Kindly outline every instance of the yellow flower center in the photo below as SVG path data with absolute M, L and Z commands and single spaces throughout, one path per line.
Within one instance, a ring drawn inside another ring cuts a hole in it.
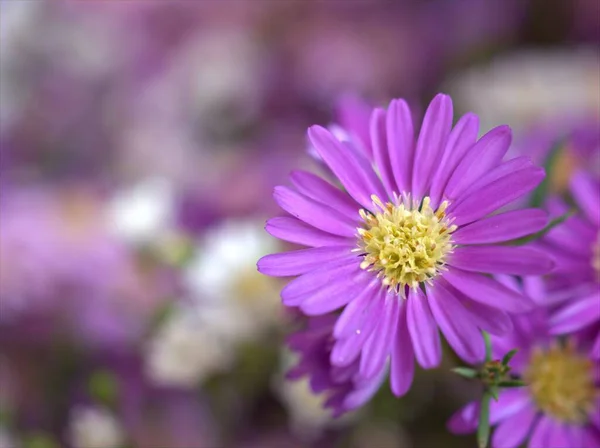
M 568 191 L 570 181 L 579 164 L 572 148 L 566 145 L 560 149 L 555 160 L 551 162 L 556 167 L 561 167 L 558 169 L 551 169 L 549 175 L 549 189 L 551 193 L 562 194 Z
M 432 280 L 443 267 L 447 256 L 453 249 L 451 234 L 457 227 L 449 222 L 444 213 L 449 203 L 444 201 L 436 211 L 430 207 L 430 197 L 425 197 L 421 204 L 410 203 L 410 197 L 402 201 L 396 198 L 396 204 L 389 202 L 385 204 L 376 196 L 372 196 L 374 213 L 361 209 L 360 214 L 365 223 L 364 228 L 358 228 L 358 250 L 364 258 L 361 264 L 362 269 L 377 272 L 378 277 L 382 278 L 383 284 L 395 289 L 404 297 L 404 286 L 415 288 L 421 283 Z
M 558 420 L 568 423 L 586 423 L 587 415 L 593 409 L 595 400 L 599 391 L 594 384 L 592 360 L 576 352 L 573 341 L 569 340 L 565 345 L 555 344 L 548 349 L 539 348 L 534 350 L 529 361 L 529 365 L 524 375 L 524 379 L 527 383 L 534 402 L 540 410 Z

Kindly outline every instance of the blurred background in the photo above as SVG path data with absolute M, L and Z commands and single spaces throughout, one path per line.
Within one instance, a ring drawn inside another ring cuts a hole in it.
M 298 324 L 299 317 L 279 305 L 280 282 L 257 274 L 254 264 L 261 255 L 286 249 L 263 231 L 264 219 L 280 213 L 271 198 L 272 186 L 284 183 L 291 168 L 317 169 L 307 154 L 305 130 L 311 124 L 349 123 L 348 109 L 387 104 L 392 97 L 406 97 L 418 112 L 439 91 L 452 94 L 456 112 L 478 112 L 483 131 L 506 122 L 514 129 L 514 151 L 528 154 L 544 165 L 553 147 L 562 149 L 549 186 L 560 193 L 575 166 L 590 163 L 589 152 L 598 149 L 600 98 L 600 3 L 593 0 L 403 0 L 302 1 L 298 0 L 68 1 L 1 0 L 0 13 L 0 448 L 150 448 L 387 447 L 474 446 L 474 438 L 447 435 L 445 420 L 461 405 L 478 394 L 471 385 L 448 371 L 457 362 L 449 351 L 439 371 L 419 371 L 409 395 L 395 400 L 385 385 L 368 407 L 334 420 L 304 381 L 286 382 L 283 375 L 295 357 L 285 349 L 284 336 Z

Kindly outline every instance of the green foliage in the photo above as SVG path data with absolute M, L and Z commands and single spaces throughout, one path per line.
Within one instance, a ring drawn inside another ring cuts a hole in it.
M 114 407 L 117 402 L 119 394 L 119 386 L 118 381 L 114 374 L 108 371 L 102 370 L 103 371 L 98 371 L 91 375 L 88 384 L 89 392 L 93 399 L 109 407 Z
M 508 388 L 521 387 L 526 385 L 523 381 L 509 377 L 510 368 L 509 363 L 518 351 L 515 349 L 511 350 L 503 356 L 501 360 L 496 360 L 492 359 L 492 351 L 491 338 L 486 331 L 482 332 L 485 344 L 485 361 L 479 370 L 466 367 L 459 367 L 452 369 L 453 372 L 465 378 L 480 381 L 485 389 L 481 400 L 477 434 L 477 441 L 479 448 L 487 448 L 490 432 L 489 412 L 491 399 L 498 401 L 500 393 L 502 388 Z
M 490 408 L 490 400 L 492 396 L 489 392 L 485 392 L 481 401 L 480 411 L 479 418 L 479 423 L 477 431 L 477 441 L 479 448 L 487 448 L 490 432 L 490 424 L 489 420 Z
M 29 434 L 24 438 L 23 444 L 24 448 L 60 448 L 59 443 L 48 433 L 39 431 Z

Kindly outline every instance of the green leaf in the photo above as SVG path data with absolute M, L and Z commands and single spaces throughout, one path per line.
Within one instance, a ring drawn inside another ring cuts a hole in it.
M 522 387 L 527 385 L 524 381 L 520 380 L 507 380 L 499 383 L 498 386 L 504 388 L 511 388 Z
M 544 202 L 547 195 L 552 175 L 557 167 L 557 163 L 559 159 L 559 156 L 564 147 L 564 139 L 560 139 L 555 142 L 547 158 L 544 166 L 546 174 L 544 179 L 531 195 L 531 200 L 530 202 L 532 207 L 540 207 Z
M 490 337 L 488 333 L 484 331 L 482 331 L 483 339 L 484 337 L 485 347 L 485 361 L 487 362 L 491 361 L 492 357 L 492 350 Z
M 518 351 L 518 349 L 514 349 L 510 351 L 503 357 L 502 362 L 502 363 L 504 366 L 508 366 L 508 364 Z
M 479 448 L 487 448 L 490 432 L 490 424 L 489 420 L 490 410 L 490 405 L 491 395 L 487 392 L 485 392 L 481 402 L 479 419 L 477 433 L 477 440 Z
M 109 371 L 101 370 L 92 374 L 89 380 L 89 384 L 88 384 L 90 395 L 99 402 L 110 407 L 114 406 L 117 402 L 119 385 L 117 379 L 114 374 Z
M 453 370 L 451 371 L 465 378 L 472 379 L 478 377 L 479 373 L 475 370 L 470 368 L 464 367 L 457 367 L 450 370 Z
M 545 228 L 533 234 L 517 239 L 511 241 L 507 244 L 516 245 L 523 245 L 538 239 L 542 237 L 551 230 L 562 223 L 577 212 L 574 210 L 570 210 L 562 215 L 552 220 L 547 224 Z

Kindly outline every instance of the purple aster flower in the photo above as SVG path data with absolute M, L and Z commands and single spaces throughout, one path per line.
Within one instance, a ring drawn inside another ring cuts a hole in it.
M 499 283 L 486 274 L 540 275 L 552 269 L 552 261 L 542 252 L 531 247 L 505 245 L 501 243 L 541 230 L 547 223 L 547 215 L 536 208 L 489 215 L 535 188 L 545 176 L 526 156 L 502 162 L 511 140 L 511 132 L 507 126 L 496 127 L 477 141 L 478 119 L 474 114 L 465 114 L 452 129 L 453 108 L 450 98 L 440 93 L 428 107 L 419 136 L 415 141 L 410 109 L 404 100 L 393 100 L 388 109 L 375 109 L 371 114 L 370 133 L 373 156 L 372 160 L 346 140 L 342 142 L 324 128 L 315 125 L 308 130 L 309 138 L 323 160 L 339 180 L 345 191 L 308 172 L 296 171 L 290 177 L 295 188 L 275 187 L 275 201 L 290 215 L 267 221 L 266 230 L 274 236 L 310 248 L 263 257 L 258 263 L 259 272 L 274 276 L 300 276 L 287 285 L 281 293 L 284 305 L 299 307 L 306 315 L 320 315 L 344 308 L 332 332 L 335 340 L 330 356 L 331 364 L 340 367 L 348 366 L 360 359 L 359 372 L 363 378 L 372 378 L 380 372 L 391 354 L 391 386 L 396 395 L 403 395 L 410 387 L 414 370 L 413 355 L 424 369 L 437 366 L 441 359 L 440 328 L 456 353 L 466 360 L 476 362 L 484 357 L 484 348 L 480 328 L 496 335 L 511 330 L 511 323 L 506 313 L 527 311 L 532 305 L 531 300 Z
M 535 163 L 544 166 L 550 166 L 546 181 L 549 193 L 561 195 L 568 193 L 570 180 L 577 171 L 584 170 L 592 173 L 596 176 L 600 176 L 600 118 L 593 114 L 585 113 L 572 116 L 561 114 L 547 120 L 543 120 L 533 126 L 513 144 L 509 154 L 530 156 Z
M 579 172 L 571 179 L 571 194 L 582 212 L 566 220 L 564 224 L 553 229 L 539 243 L 554 257 L 556 264 L 554 272 L 546 280 L 548 303 L 561 303 L 550 320 L 553 334 L 566 334 L 585 329 L 596 330 L 593 356 L 600 359 L 600 181 L 586 172 Z M 569 207 L 559 199 L 554 199 L 549 206 L 551 214 L 565 213 Z
M 370 400 L 379 388 L 388 370 L 383 367 L 377 375 L 366 380 L 359 376 L 360 363 L 358 359 L 346 366 L 333 366 L 329 358 L 334 341 L 332 334 L 336 320 L 336 315 L 323 316 L 313 317 L 309 320 L 306 328 L 293 334 L 288 337 L 288 343 L 291 349 L 299 354 L 300 358 L 298 364 L 287 373 L 287 378 L 295 380 L 307 375 L 311 389 L 315 393 L 326 393 L 328 397 L 323 406 L 333 410 L 333 415 L 337 417 L 348 411 L 358 408 Z
M 496 426 L 491 443 L 493 448 L 516 448 L 528 440 L 527 446 L 531 448 L 548 447 L 600 447 L 600 363 L 588 357 L 587 340 L 574 337 L 562 340 L 550 334 L 546 312 L 542 308 L 533 312 L 512 317 L 514 330 L 509 336 L 492 337 L 493 357 L 500 358 L 509 350 L 517 348 L 518 352 L 511 362 L 512 372 L 518 374 L 528 385 L 524 387 L 515 389 L 505 389 L 500 393 L 499 400 L 491 402 L 490 423 Z M 447 424 L 452 433 L 470 433 L 478 427 L 479 402 L 472 402 L 456 413 Z

